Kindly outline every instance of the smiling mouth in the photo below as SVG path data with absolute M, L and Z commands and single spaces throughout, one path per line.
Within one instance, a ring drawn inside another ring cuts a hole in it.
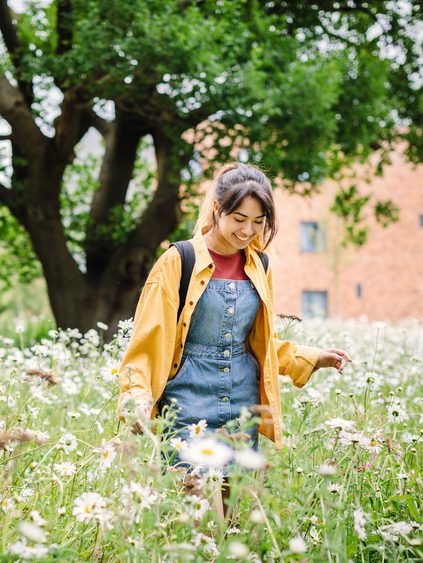
M 237 236 L 234 232 L 234 236 L 240 241 L 243 242 L 247 242 L 251 237 L 247 236 L 249 237 L 243 238 L 238 235 Z

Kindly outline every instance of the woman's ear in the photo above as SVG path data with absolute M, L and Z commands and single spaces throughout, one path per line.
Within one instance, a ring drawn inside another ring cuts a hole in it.
M 221 208 L 217 200 L 215 199 L 213 202 L 213 211 L 218 217 L 221 213 Z

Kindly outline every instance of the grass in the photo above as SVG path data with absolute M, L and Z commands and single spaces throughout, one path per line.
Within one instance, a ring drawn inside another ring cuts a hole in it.
M 0 284 L 0 334 L 13 340 L 18 345 L 26 344 L 38 340 L 47 336 L 49 330 L 55 328 L 55 324 L 48 300 L 46 285 L 43 278 L 39 278 L 27 285 L 16 282 L 12 288 L 7 289 Z
M 93 330 L 83 336 L 74 331 L 58 332 L 51 330 L 43 340 L 27 349 L 19 345 L 20 338 L 0 337 L 0 494 L 1 560 L 82 561 L 231 561 L 390 562 L 423 560 L 422 493 L 422 411 L 423 333 L 421 325 L 412 321 L 396 327 L 377 324 L 310 321 L 290 329 L 293 340 L 323 347 L 337 346 L 346 349 L 354 359 L 342 376 L 333 370 L 320 370 L 301 391 L 281 377 L 281 397 L 284 421 L 284 447 L 278 451 L 264 438 L 260 446 L 269 467 L 253 471 L 236 465 L 233 470 L 230 504 L 235 514 L 228 530 L 208 506 L 220 474 L 213 472 L 189 483 L 183 483 L 181 473 L 165 471 L 164 457 L 174 451 L 168 440 L 160 440 L 172 413 L 155 422 L 155 435 L 147 424 L 143 436 L 136 436 L 115 417 L 117 389 L 115 372 L 128 338 L 124 327 L 111 344 L 103 347 L 100 334 Z M 47 374 L 60 381 L 49 385 Z M 241 447 L 229 439 L 229 446 Z M 191 494 L 202 490 L 201 497 Z

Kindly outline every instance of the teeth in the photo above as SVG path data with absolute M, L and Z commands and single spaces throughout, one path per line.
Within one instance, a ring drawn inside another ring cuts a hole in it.
M 250 237 L 247 237 L 245 238 L 238 235 L 235 235 L 236 237 L 242 241 L 244 241 L 244 242 L 248 240 Z

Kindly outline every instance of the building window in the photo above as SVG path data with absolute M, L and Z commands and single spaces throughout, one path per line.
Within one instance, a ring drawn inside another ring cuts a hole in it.
M 359 283 L 357 284 L 356 285 L 356 295 L 359 300 L 362 296 L 362 285 L 363 284 Z
M 420 227 L 422 227 L 423 229 L 423 214 L 420 214 L 419 217 Z
M 301 252 L 315 252 L 322 251 L 326 249 L 326 239 L 324 231 L 322 227 L 318 222 L 308 221 L 304 221 L 300 223 L 300 248 Z
M 328 291 L 302 291 L 302 317 L 318 317 L 327 318 L 328 314 Z

